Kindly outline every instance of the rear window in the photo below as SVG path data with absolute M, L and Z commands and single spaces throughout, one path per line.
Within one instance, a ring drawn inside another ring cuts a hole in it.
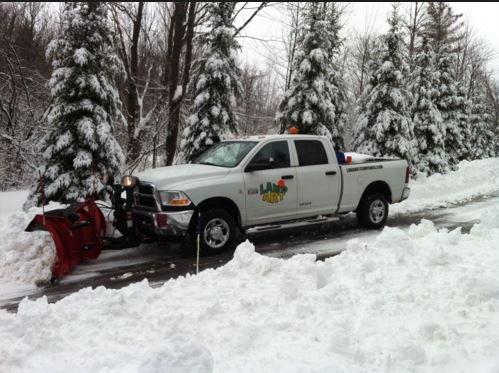
M 298 157 L 299 166 L 305 166 L 327 164 L 328 162 L 327 154 L 321 141 L 313 140 L 294 140 L 295 145 Z

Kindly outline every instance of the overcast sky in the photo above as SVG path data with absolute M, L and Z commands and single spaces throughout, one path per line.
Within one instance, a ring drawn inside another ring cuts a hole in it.
M 269 56 L 284 54 L 281 40 L 286 30 L 287 17 L 283 12 L 282 5 L 275 5 L 266 9 L 250 23 L 244 31 L 239 41 L 242 47 L 241 56 L 242 61 L 256 64 L 263 66 L 267 63 L 275 63 L 274 58 L 270 61 Z M 489 66 L 494 69 L 496 76 L 499 80 L 499 2 L 492 3 L 474 2 L 449 2 L 456 13 L 462 13 L 464 20 L 468 21 L 478 37 L 486 41 L 494 53 L 494 57 Z M 345 20 L 345 28 L 342 36 L 347 37 L 357 31 L 362 31 L 369 27 L 373 27 L 375 31 L 382 33 L 387 30 L 386 18 L 391 8 L 391 3 L 381 2 L 365 3 L 359 2 L 349 4 L 349 12 Z M 252 38 L 265 39 L 265 43 Z

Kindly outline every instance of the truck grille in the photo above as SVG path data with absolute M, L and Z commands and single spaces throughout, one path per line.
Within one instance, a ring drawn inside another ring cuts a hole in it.
M 135 198 L 135 207 L 148 210 L 160 211 L 159 206 L 160 206 L 155 186 L 150 183 L 140 182 L 134 194 Z

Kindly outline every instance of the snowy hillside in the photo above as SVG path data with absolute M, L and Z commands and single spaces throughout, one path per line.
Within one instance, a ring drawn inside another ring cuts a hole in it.
M 48 304 L 44 298 L 34 302 L 23 300 L 16 315 L 0 310 L 0 370 L 12 372 L 104 372 L 117 371 L 140 372 L 236 372 L 415 371 L 455 372 L 457 368 L 466 371 L 493 371 L 498 369 L 499 325 L 496 315 L 499 305 L 497 292 L 499 256 L 499 210 L 496 206 L 487 212 L 489 225 L 475 225 L 469 234 L 436 230 L 428 220 L 411 227 L 407 234 L 396 228 L 387 228 L 372 242 L 352 241 L 347 251 L 324 262 L 315 262 L 315 255 L 303 255 L 284 260 L 258 255 L 249 241 L 240 245 L 231 262 L 221 268 L 167 282 L 161 288 L 152 289 L 145 280 L 119 290 L 85 289 L 54 304 Z

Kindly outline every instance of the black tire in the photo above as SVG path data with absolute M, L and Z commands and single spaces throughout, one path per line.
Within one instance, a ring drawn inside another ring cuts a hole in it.
M 200 255 L 216 255 L 226 251 L 233 250 L 240 241 L 240 230 L 234 217 L 227 211 L 223 209 L 211 209 L 201 213 Z M 193 247 L 195 253 L 197 248 L 197 237 L 195 232 L 190 233 L 191 247 Z
M 386 223 L 388 216 L 389 210 L 389 206 L 388 202 L 386 198 L 383 194 L 379 193 L 374 193 L 363 197 L 359 204 L 357 211 L 357 218 L 360 225 L 366 228 L 371 229 L 379 229 L 383 227 Z

